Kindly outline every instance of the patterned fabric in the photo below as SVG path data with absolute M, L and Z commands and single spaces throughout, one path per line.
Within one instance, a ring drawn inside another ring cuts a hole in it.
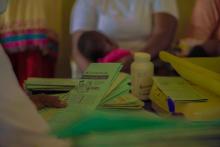
M 46 3 L 42 0 L 33 1 L 27 0 L 13 0 L 9 5 L 8 9 L 0 19 L 0 40 L 3 46 L 7 53 L 15 53 L 28 50 L 34 50 L 39 49 L 44 55 L 49 54 L 52 56 L 57 57 L 57 52 L 58 46 L 57 35 L 53 31 L 49 29 L 47 22 Z
M 56 5 L 56 1 L 40 0 L 11 0 L 8 7 L 6 12 L 0 16 L 0 42 L 8 55 L 11 61 L 16 75 L 19 81 L 20 85 L 23 85 L 24 80 L 25 80 L 29 77 L 53 77 L 57 57 L 58 49 L 58 38 L 56 34 L 52 28 L 51 30 L 51 24 L 49 24 L 55 20 L 56 16 L 53 16 L 51 11 L 55 11 L 51 8 L 49 13 L 47 9 L 52 4 Z
M 23 82 L 28 78 L 26 77 L 43 77 L 47 78 L 55 76 L 54 75 L 54 69 L 56 61 L 56 59 L 48 55 L 46 55 L 42 56 L 42 52 L 41 54 L 40 50 L 31 50 L 29 51 L 21 52 L 10 54 L 8 54 L 17 78 L 21 86 L 23 86 Z

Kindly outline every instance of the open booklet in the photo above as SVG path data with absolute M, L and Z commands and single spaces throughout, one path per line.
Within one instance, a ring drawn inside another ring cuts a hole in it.
M 185 106 L 186 105 L 190 103 L 199 103 L 206 102 L 209 100 L 197 91 L 186 81 L 180 77 L 154 77 L 153 79 L 154 81 L 153 86 L 150 93 L 150 98 L 152 102 L 157 108 L 153 107 L 156 109 L 160 109 L 159 108 L 167 112 L 182 112 Z
M 108 63 L 106 64 L 92 63 L 85 72 L 80 79 L 59 79 L 37 78 L 30 78 L 25 81 L 25 88 L 29 91 L 34 94 L 38 93 L 57 94 L 63 99 L 67 100 L 69 105 L 69 103 L 84 105 L 88 107 L 99 108 L 106 108 L 129 109 L 142 109 L 144 103 L 129 93 L 130 89 L 130 76 L 124 73 L 120 73 L 121 64 L 117 63 Z

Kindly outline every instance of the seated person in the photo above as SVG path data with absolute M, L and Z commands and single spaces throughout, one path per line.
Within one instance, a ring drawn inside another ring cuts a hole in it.
M 176 5 L 176 0 L 141 0 L 143 1 L 135 0 L 77 0 L 72 11 L 70 30 L 72 37 L 73 57 L 78 67 L 83 73 L 86 69 L 90 63 L 88 59 L 82 56 L 77 46 L 79 38 L 83 32 L 92 30 L 101 32 L 111 40 L 117 42 L 119 48 L 129 49 L 133 51 L 144 52 L 149 53 L 153 59 L 157 59 L 160 51 L 169 49 L 171 45 L 176 31 L 177 25 L 178 12 Z M 127 57 L 127 60 L 123 59 L 123 65 L 129 67 L 133 59 Z
M 194 7 L 193 12 L 192 18 L 188 32 L 187 36 L 185 38 L 180 41 L 180 48 L 182 49 L 180 55 L 183 56 L 219 56 L 220 54 L 220 1 L 218 0 L 197 0 Z
M 85 31 L 80 37 L 78 43 L 78 48 L 81 54 L 86 58 L 90 60 L 90 62 L 98 62 L 102 63 L 115 62 L 123 62 L 124 59 L 130 56 L 133 56 L 131 52 L 131 51 L 124 49 L 118 48 L 118 45 L 110 40 L 110 39 L 103 34 L 99 32 L 95 31 Z

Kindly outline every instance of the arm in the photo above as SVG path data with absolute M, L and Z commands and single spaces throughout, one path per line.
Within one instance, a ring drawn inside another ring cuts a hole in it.
M 152 58 L 156 58 L 161 50 L 164 50 L 169 49 L 174 38 L 177 27 L 177 20 L 175 17 L 165 13 L 156 13 L 152 15 L 154 19 L 153 22 L 153 30 L 150 39 L 147 40 L 147 44 L 146 47 L 141 51 L 147 52 L 151 54 Z
M 73 53 L 73 57 L 77 65 L 80 69 L 81 71 L 85 71 L 85 70 L 88 66 L 90 63 L 90 61 L 83 56 L 81 54 L 79 51 L 78 47 L 77 46 L 78 40 L 80 36 L 83 32 L 84 31 L 78 31 L 74 33 L 73 32 L 72 39 Z
M 29 95 L 29 97 L 33 103 L 34 103 L 38 110 L 48 107 L 46 108 L 62 108 L 66 107 L 67 104 L 63 101 L 59 100 L 59 97 L 55 96 L 51 96 L 44 94 L 41 94 L 37 95 Z
M 204 42 L 213 37 L 214 37 L 213 34 L 214 36 L 216 32 L 214 31 L 217 31 L 217 27 L 219 27 L 220 18 L 220 14 L 218 6 L 220 5 L 220 1 L 218 0 L 197 0 L 194 7 L 191 21 L 187 36 L 185 37 L 190 38 L 191 38 L 203 41 Z
M 81 55 L 77 47 L 78 40 L 80 36 L 83 32 L 84 31 L 92 30 L 96 30 L 97 18 L 97 13 L 95 1 L 91 0 L 77 0 L 75 6 L 72 10 L 70 30 L 72 35 L 72 48 L 74 60 L 76 61 L 76 63 L 81 70 L 84 71 L 89 64 L 90 62 L 85 58 Z
M 176 0 L 165 0 L 167 1 L 161 0 L 153 0 L 152 3 L 153 26 L 151 36 L 147 41 L 147 43 L 143 51 L 148 52 L 152 55 L 152 58 L 156 58 L 161 50 L 165 50 L 170 48 L 168 47 L 170 47 L 176 32 L 177 25 L 178 11 L 176 3 Z

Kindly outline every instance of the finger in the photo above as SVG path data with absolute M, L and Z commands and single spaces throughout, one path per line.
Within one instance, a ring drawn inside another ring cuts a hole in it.
M 42 103 L 38 102 L 34 102 L 34 103 L 38 110 L 45 108 L 44 107 L 44 105 Z
M 53 99 L 55 100 L 51 103 L 51 107 L 59 108 L 63 108 L 67 106 L 67 103 L 64 101 L 62 101 L 58 99 Z
M 37 95 L 30 95 L 29 98 L 30 96 L 30 100 L 34 103 L 37 108 L 37 109 L 41 109 L 45 106 L 41 103 L 40 97 Z
M 37 103 L 39 103 L 36 105 L 41 105 L 41 107 L 48 107 L 61 108 L 66 107 L 67 103 L 66 105 L 66 102 L 59 100 L 59 97 L 55 96 L 50 96 L 43 94 L 38 94 L 40 95 L 35 95 L 34 98 Z
M 42 102 L 44 106 L 49 107 L 59 108 L 63 108 L 67 106 L 66 102 L 64 101 L 59 100 L 58 97 L 50 96 L 45 96 L 44 99 L 44 101 Z

